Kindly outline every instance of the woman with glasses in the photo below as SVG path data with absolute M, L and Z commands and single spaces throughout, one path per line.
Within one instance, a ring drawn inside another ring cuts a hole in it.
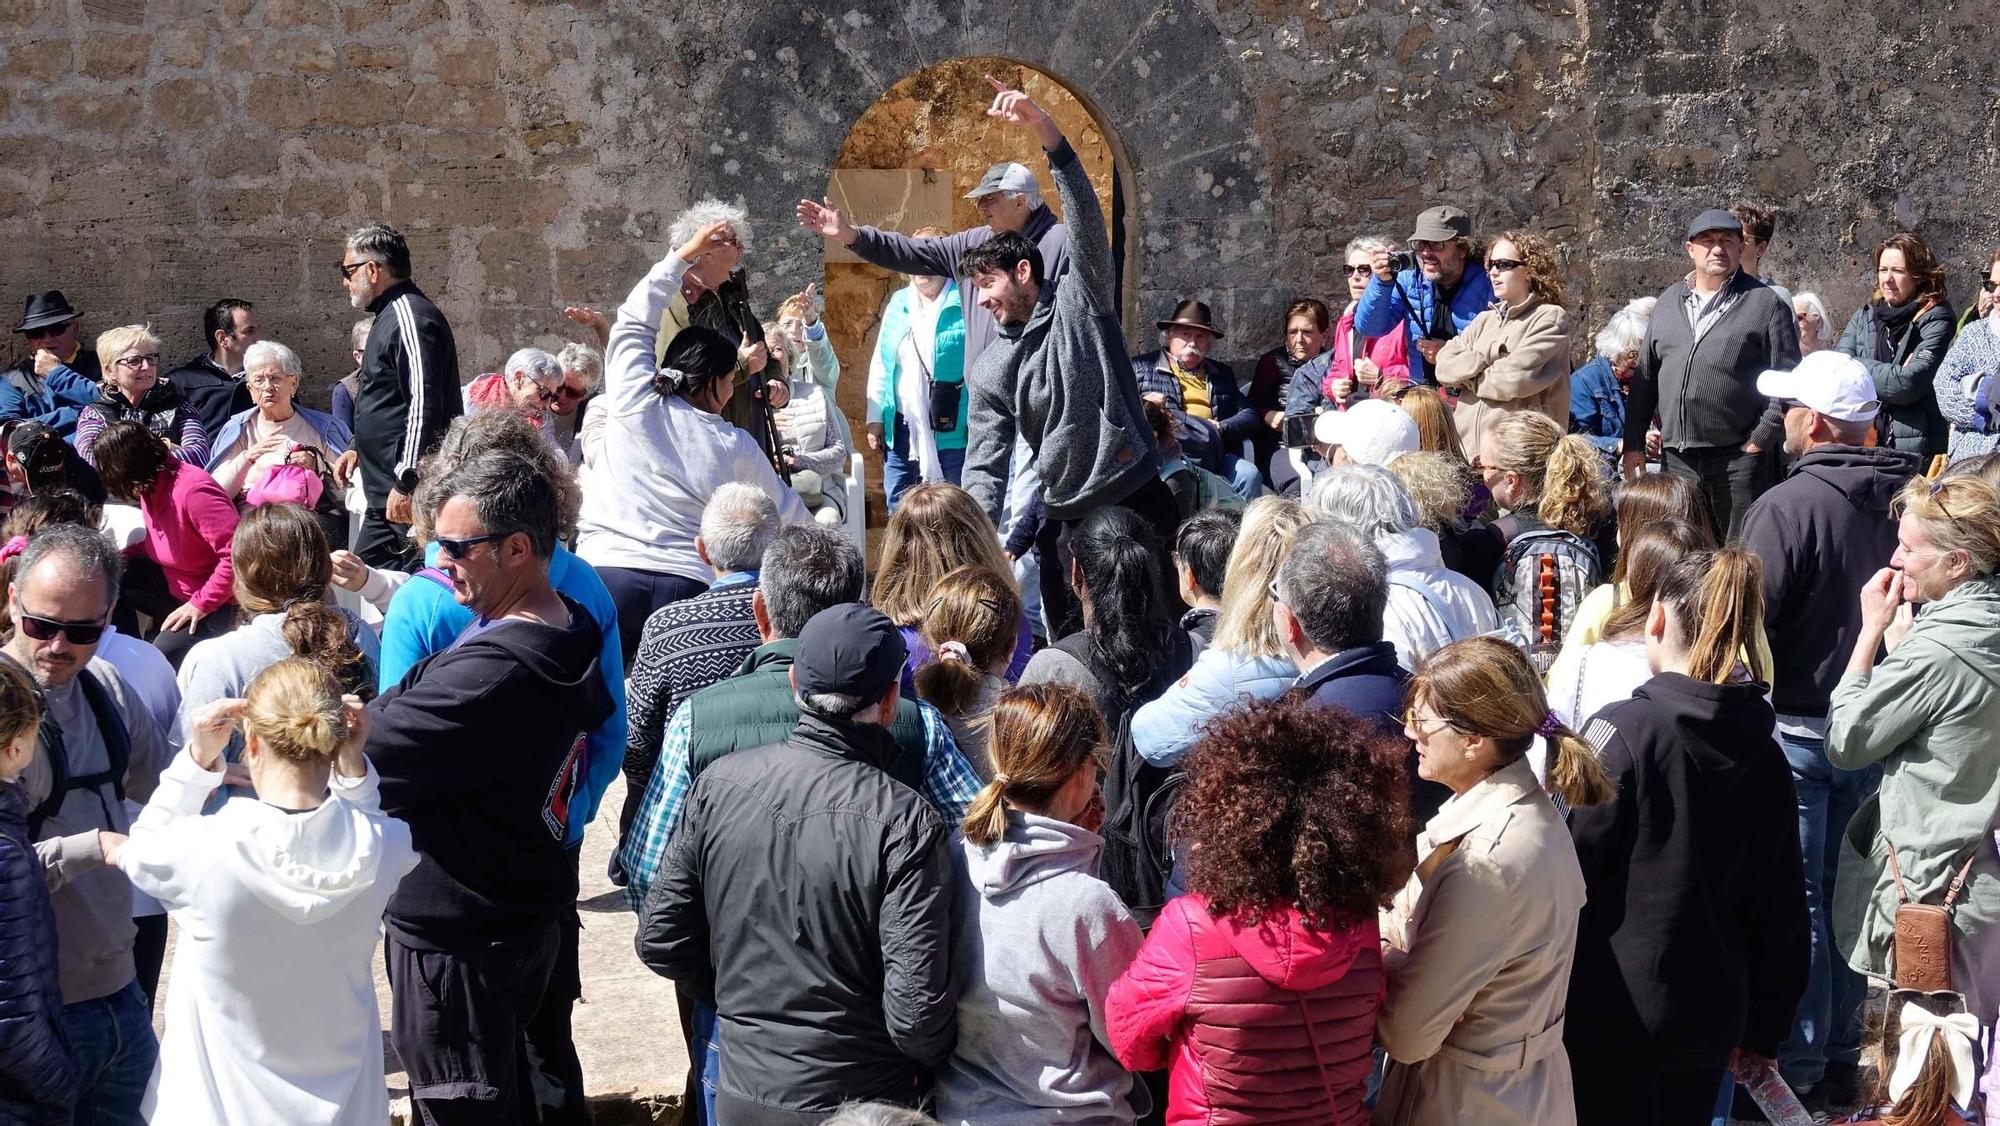
M 845 522 L 849 463 L 854 443 L 846 417 L 836 403 L 834 393 L 841 370 L 831 342 L 819 320 L 811 285 L 806 291 L 791 296 L 779 305 L 772 325 L 764 333 L 768 350 L 789 390 L 789 401 L 773 411 L 780 457 L 793 487 L 822 526 L 838 528 Z
M 1344 278 L 1349 299 L 1331 334 L 1329 363 L 1320 384 L 1321 391 L 1334 409 L 1344 410 L 1354 399 L 1370 397 L 1381 384 L 1410 380 L 1406 335 L 1399 331 L 1372 338 L 1360 336 L 1355 327 L 1355 311 L 1372 275 L 1372 259 L 1375 252 L 1393 245 L 1386 237 L 1374 235 L 1356 238 L 1346 246 Z
M 1883 446 L 1918 453 L 1925 459 L 1946 451 L 1948 436 L 1932 387 L 1953 337 L 1956 319 L 1945 290 L 1945 271 L 1920 236 L 1905 231 L 1880 242 L 1875 251 L 1875 286 L 1869 303 L 1854 313 L 1835 348 L 1867 365 L 1885 412 L 1880 431 Z
M 2000 288 L 2000 249 L 1996 249 L 1980 282 L 1988 310 L 1963 322 L 1932 383 L 1938 410 L 1949 426 L 1948 451 L 1952 464 L 2000 449 L 2000 404 L 1995 401 L 2000 389 L 2000 307 L 1990 300 Z
M 137 422 L 119 421 L 106 427 L 95 446 L 99 472 L 107 494 L 139 506 L 145 537 L 133 551 L 157 565 L 163 589 L 148 589 L 144 582 L 128 581 L 121 590 L 120 604 L 152 617 L 158 627 L 153 642 L 177 668 L 193 642 L 226 633 L 233 625 L 234 580 L 231 544 L 240 517 L 225 491 L 202 469 L 172 457 L 165 442 Z
M 1950 916 L 1950 988 L 1964 995 L 1967 1010 L 1991 1033 L 2000 1010 L 2000 762 L 2000 580 L 2000 493 L 1979 478 L 1955 475 L 1935 481 L 1913 479 L 1899 500 L 1898 545 L 1890 563 L 1860 591 L 1862 626 L 1845 672 L 1832 693 L 1826 739 L 1826 757 L 1837 769 L 1858 770 L 1879 763 L 1883 772 L 1878 791 L 1858 808 L 1843 839 L 1831 915 L 1835 944 L 1856 972 L 1888 979 L 1895 969 L 1896 913 L 1900 903 L 1941 905 L 1953 884 L 1963 882 Z M 1990 1107 L 2000 1098 L 2000 1070 L 1990 1054 L 1982 1089 Z
M 1458 390 L 1455 422 L 1463 449 L 1478 450 L 1482 434 L 1503 414 L 1531 411 L 1545 415 L 1565 427 L 1569 418 L 1571 317 L 1563 305 L 1564 289 L 1554 247 L 1545 237 L 1511 230 L 1492 243 L 1485 264 L 1497 301 L 1440 350 L 1435 364 L 1438 383 Z
M 551 410 L 561 395 L 564 376 L 556 357 L 541 348 L 519 349 L 508 357 L 500 372 L 480 375 L 464 386 L 461 395 L 466 412 L 497 408 L 514 410 L 540 429 L 547 429 Z
M 1570 1071 L 1562 1039 L 1568 984 L 1586 886 L 1558 801 L 1568 809 L 1596 805 L 1612 798 L 1612 788 L 1589 744 L 1550 714 L 1539 677 L 1519 647 L 1494 637 L 1476 637 L 1444 646 L 1419 665 L 1409 688 L 1405 735 L 1416 743 L 1419 777 L 1445 785 L 1453 794 L 1416 839 L 1416 871 L 1382 917 L 1387 990 L 1376 1032 L 1390 1062 L 1375 1110 L 1384 1123 L 1479 1123 L 1483 1126 L 1558 1126 L 1576 1122 Z M 1549 764 L 1546 788 L 1531 768 L 1529 755 L 1541 747 Z
M 74 443 L 79 454 L 94 466 L 94 446 L 105 426 L 114 421 L 136 421 L 163 440 L 180 460 L 196 465 L 205 465 L 210 444 L 197 412 L 190 406 L 182 392 L 160 374 L 160 342 L 147 325 L 126 325 L 108 330 L 97 337 L 96 348 L 104 378 L 99 400 L 80 409 Z
M 318 470 L 317 460 L 329 468 L 348 450 L 352 437 L 350 429 L 331 414 L 302 407 L 295 402 L 302 378 L 302 361 L 289 347 L 264 339 L 251 345 L 245 352 L 245 379 L 254 405 L 228 419 L 212 446 L 207 469 L 231 498 L 241 504 L 275 467 L 294 462 Z M 317 456 L 296 454 L 302 447 L 317 451 Z

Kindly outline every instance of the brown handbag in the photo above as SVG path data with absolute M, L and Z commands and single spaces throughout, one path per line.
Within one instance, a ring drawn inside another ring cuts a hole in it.
M 1900 873 L 1894 844 L 1885 837 L 1888 846 L 1888 864 L 1896 887 L 1898 902 L 1894 917 L 1894 980 L 1897 988 L 1932 992 L 1951 991 L 1951 920 L 1954 908 L 1978 853 L 1976 846 L 1949 883 L 1942 905 L 1912 903 Z

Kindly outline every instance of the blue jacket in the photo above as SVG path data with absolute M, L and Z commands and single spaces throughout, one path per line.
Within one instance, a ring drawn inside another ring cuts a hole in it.
M 76 1091 L 74 1062 L 63 1024 L 63 1006 L 58 979 L 55 921 L 42 867 L 27 829 L 28 798 L 20 784 L 0 781 L 0 1123 L 68 1124 Z
M 20 372 L 27 381 L 33 382 L 32 361 L 26 361 L 0 379 L 0 421 L 26 419 L 41 422 L 66 438 L 73 434 L 81 408 L 98 401 L 101 380 L 94 375 L 99 370 L 95 354 L 81 351 L 74 361 L 77 367 L 59 363 L 40 383 L 43 390 L 39 393 L 24 392 L 13 380 L 14 372 Z
M 337 457 L 347 451 L 352 442 L 352 433 L 348 426 L 331 414 L 295 405 L 294 409 L 320 436 L 327 446 L 330 457 Z M 210 443 L 208 464 L 203 467 L 212 472 L 243 437 L 251 416 L 258 409 L 254 406 L 230 417 Z
M 587 740 L 585 774 L 575 798 L 583 815 L 569 820 L 569 844 L 580 843 L 585 825 L 594 818 L 603 794 L 623 762 L 628 733 L 625 692 L 625 675 L 615 606 L 595 569 L 557 544 L 548 569 L 552 586 L 588 610 L 603 634 L 599 666 L 614 706 L 609 716 Z M 397 589 L 384 616 L 378 672 L 378 688 L 385 693 L 400 683 L 411 668 L 427 657 L 448 647 L 474 620 L 473 612 L 456 601 L 449 586 L 418 574 Z M 435 566 L 438 548 L 434 542 L 426 547 L 425 565 Z
M 1162 767 L 1174 766 L 1193 746 L 1204 723 L 1239 702 L 1273 699 L 1292 686 L 1298 674 L 1291 660 L 1280 658 L 1250 658 L 1212 645 L 1201 652 L 1189 672 L 1154 700 L 1137 708 L 1130 725 L 1134 747 L 1149 764 Z
M 1569 430 L 1586 436 L 1605 455 L 1616 455 L 1625 430 L 1625 401 L 1609 359 L 1599 356 L 1571 373 Z
M 1414 268 L 1400 272 L 1395 286 L 1373 277 L 1356 307 L 1354 325 L 1367 339 L 1385 335 L 1401 326 L 1406 333 L 1411 379 L 1417 383 L 1433 382 L 1427 363 L 1415 344 L 1429 335 L 1427 331 L 1437 312 L 1438 294 L 1435 285 Z M 1490 281 L 1482 264 L 1468 259 L 1458 289 L 1451 295 L 1448 306 L 1454 335 L 1464 330 L 1476 316 L 1488 309 L 1495 300 Z

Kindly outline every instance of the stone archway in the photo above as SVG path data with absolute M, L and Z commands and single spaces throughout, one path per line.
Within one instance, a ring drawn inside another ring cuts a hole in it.
M 1199 292 L 1213 303 L 1231 340 L 1251 342 L 1270 336 L 1287 295 L 1272 280 L 1278 256 L 1267 160 L 1250 126 L 1250 97 L 1239 60 L 1223 51 L 1224 37 L 1194 0 L 1029 0 L 1001 6 L 966 0 L 856 1 L 844 8 L 715 8 L 683 48 L 692 78 L 692 195 L 740 199 L 758 225 L 752 284 L 760 300 L 798 290 L 819 276 L 823 247 L 790 220 L 797 198 L 822 193 L 850 129 L 895 82 L 942 60 L 985 57 L 1010 59 L 1060 82 L 1107 128 L 1129 178 L 1126 211 L 1145 231 L 1137 247 L 1137 276 L 1125 320 L 1136 344 L 1153 347 L 1150 323 L 1184 293 Z

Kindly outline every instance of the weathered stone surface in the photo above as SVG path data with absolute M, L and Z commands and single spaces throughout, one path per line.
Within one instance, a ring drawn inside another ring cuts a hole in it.
M 149 37 L 145 35 L 107 32 L 93 32 L 83 38 L 80 44 L 80 71 L 90 78 L 113 80 L 135 79 L 143 75 L 146 68 L 149 50 Z
M 52 83 L 69 73 L 72 67 L 72 45 L 66 37 L 23 41 L 8 46 L 6 61 L 6 76 L 40 86 Z
M 164 67 L 193 69 L 201 67 L 208 51 L 211 36 L 208 28 L 198 25 L 183 25 L 163 29 L 152 39 L 156 64 Z

